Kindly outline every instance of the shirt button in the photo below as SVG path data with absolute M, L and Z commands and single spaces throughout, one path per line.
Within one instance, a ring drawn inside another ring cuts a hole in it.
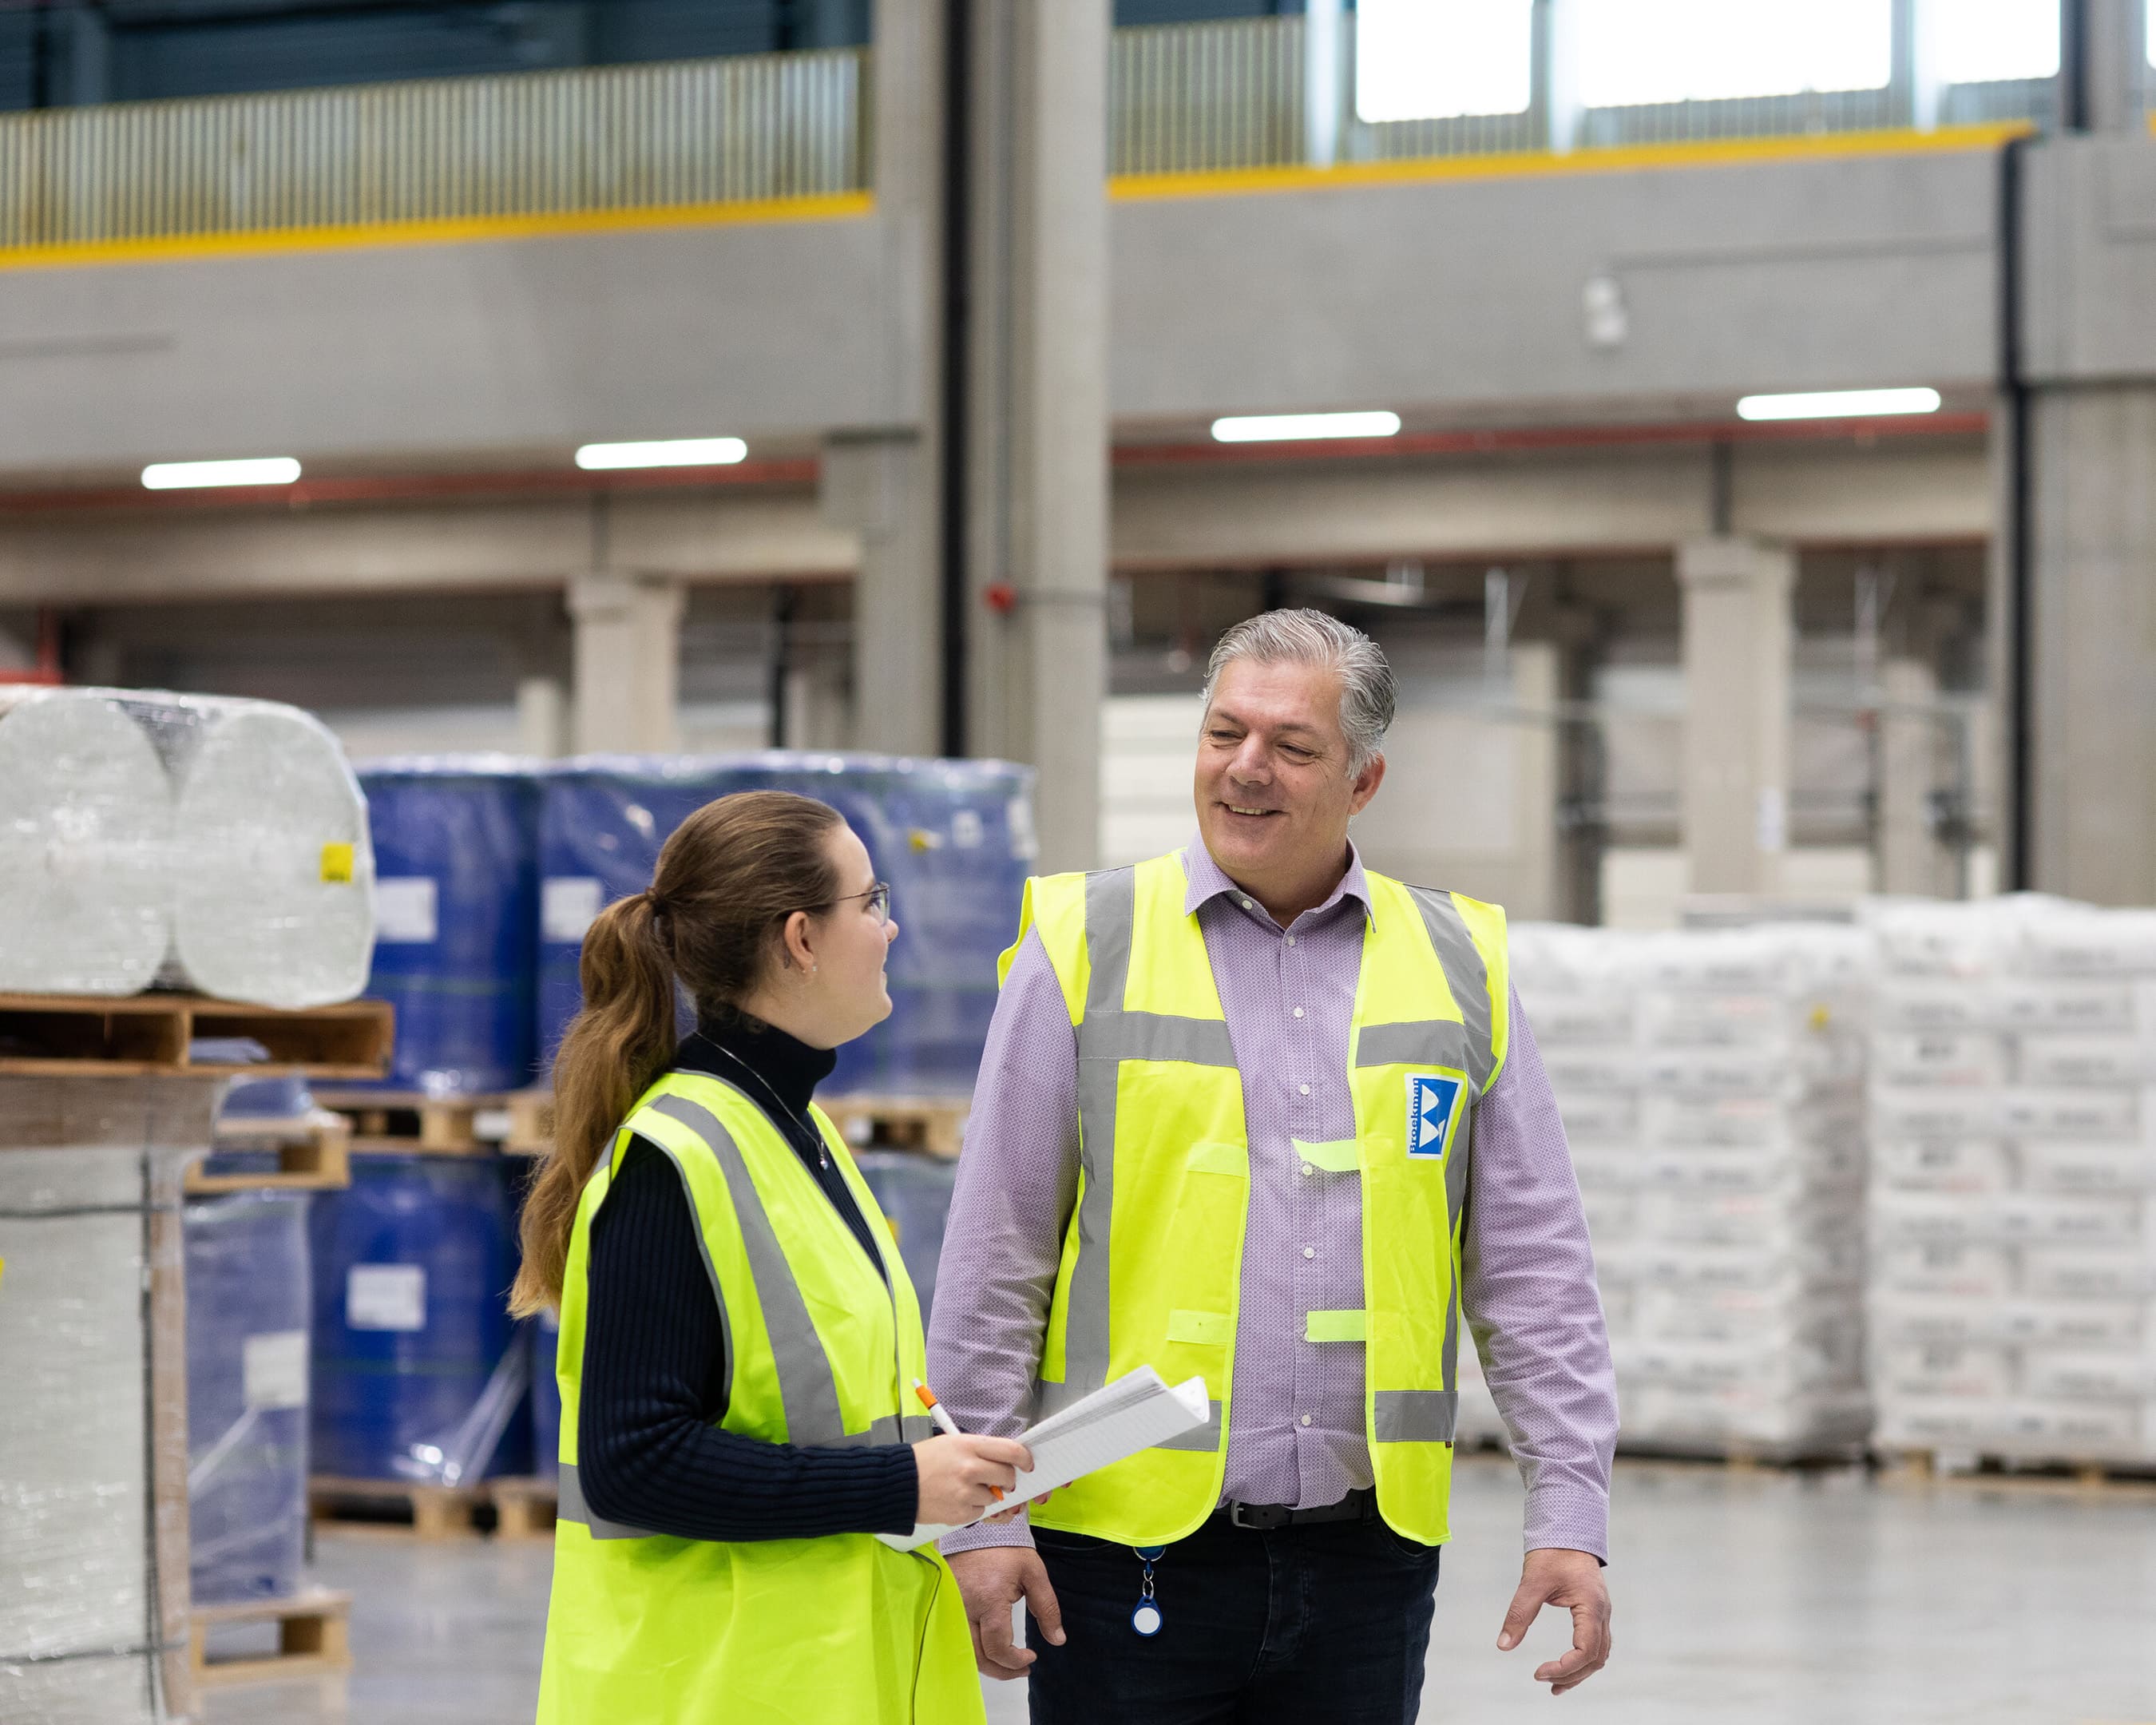
M 1247 897 L 1243 897 L 1240 901 L 1241 907 L 1247 911 L 1253 908 L 1252 901 Z
M 1300 1425 L 1304 1427 L 1309 1427 L 1312 1423 L 1312 1416 L 1306 1414 L 1300 1417 Z
M 1314 1247 L 1306 1246 L 1303 1250 L 1303 1255 L 1306 1259 L 1314 1259 L 1316 1254 Z
M 1308 1096 L 1311 1093 L 1310 1087 L 1306 1083 L 1299 1086 L 1299 1093 L 1304 1096 Z
M 1304 1009 L 1297 1006 L 1293 1010 L 1293 1017 L 1298 1019 L 1302 1019 L 1305 1015 Z
M 1312 1176 L 1314 1173 L 1313 1166 L 1307 1163 L 1301 1165 L 1301 1173 L 1303 1177 L 1309 1178 Z
M 1291 934 L 1286 937 L 1286 944 L 1292 948 L 1296 943 L 1296 937 Z

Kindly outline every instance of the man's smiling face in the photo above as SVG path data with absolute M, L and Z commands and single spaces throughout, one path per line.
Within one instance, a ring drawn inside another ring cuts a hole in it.
M 1382 776 L 1382 761 L 1373 761 L 1358 775 L 1349 772 L 1351 749 L 1341 725 L 1342 680 L 1336 670 L 1309 665 L 1235 660 L 1222 669 L 1204 717 L 1196 762 L 1194 791 L 1201 834 L 1215 862 L 1247 890 L 1267 898 L 1340 865 L 1345 859 L 1348 819 L 1368 801 Z

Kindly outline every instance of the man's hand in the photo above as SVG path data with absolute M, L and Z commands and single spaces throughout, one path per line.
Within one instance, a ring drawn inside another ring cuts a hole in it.
M 952 1555 L 947 1560 L 959 1586 L 972 1634 L 978 1670 L 985 1676 L 1004 1681 L 1023 1676 L 1037 1657 L 1035 1651 L 1013 1645 L 1011 1607 L 1022 1598 L 1051 1645 L 1063 1645 L 1060 1606 L 1040 1556 L 1030 1546 L 983 1547 Z
M 1553 1695 L 1560 1695 L 1582 1683 L 1606 1663 L 1611 1653 L 1610 1604 L 1597 1558 L 1589 1553 L 1562 1548 L 1543 1548 L 1527 1553 L 1522 1579 L 1507 1613 L 1496 1645 L 1502 1651 L 1517 1646 L 1545 1604 L 1568 1609 L 1573 1619 L 1573 1646 L 1562 1658 L 1543 1664 L 1533 1673 L 1535 1681 L 1550 1683 Z

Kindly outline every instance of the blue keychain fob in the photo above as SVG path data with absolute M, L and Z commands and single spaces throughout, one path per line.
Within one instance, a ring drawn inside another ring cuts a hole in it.
M 1148 1638 L 1158 1634 L 1163 1625 L 1163 1615 L 1154 1598 L 1153 1563 L 1164 1552 L 1164 1547 L 1132 1548 L 1143 1564 L 1141 1597 L 1132 1614 L 1132 1625 L 1136 1634 Z

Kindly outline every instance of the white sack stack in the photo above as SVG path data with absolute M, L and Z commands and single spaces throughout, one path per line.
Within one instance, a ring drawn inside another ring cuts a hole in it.
M 1667 1450 L 1814 1452 L 1861 1442 L 1869 1420 L 1861 1371 L 1866 938 L 1854 929 L 1794 924 L 1740 930 L 1647 934 L 1525 927 L 1513 934 L 1514 976 L 1564 1115 L 1591 1228 L 1618 1369 L 1625 1446 Z
M 0 991 L 125 995 L 148 987 L 167 954 L 169 941 L 167 860 L 172 829 L 172 793 L 150 737 L 107 691 L 58 689 L 0 690 Z
M 293 1009 L 352 999 L 364 988 L 372 951 L 372 860 L 364 798 L 336 739 L 312 715 L 276 702 L 112 690 L 28 691 L 0 710 L 0 916 L 12 933 L 0 946 L 0 986 L 14 991 L 130 994 L 156 981 L 223 998 Z
M 1887 905 L 1873 913 L 1883 970 L 1874 1052 L 1871 1370 L 1882 1447 L 2025 1460 L 2093 1463 L 2156 1460 L 2156 911 L 2102 911 L 2043 898 L 2020 897 L 1965 905 Z

